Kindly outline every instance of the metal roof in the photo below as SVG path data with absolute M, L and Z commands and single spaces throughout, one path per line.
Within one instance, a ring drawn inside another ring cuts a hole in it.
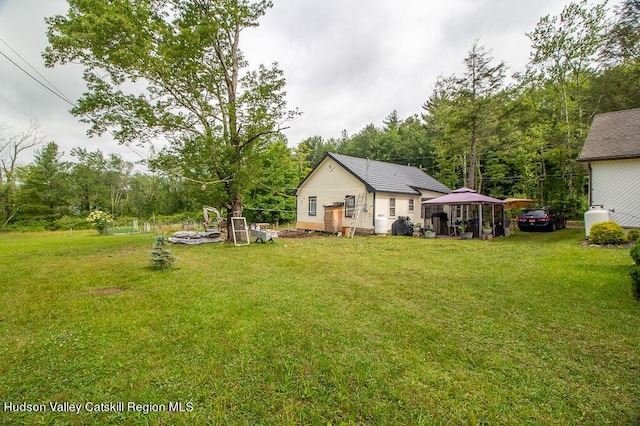
M 615 159 L 640 158 L 640 108 L 599 114 L 595 116 L 578 160 L 582 162 Z
M 443 193 L 450 193 L 451 189 L 416 167 L 412 166 L 407 166 L 384 162 L 354 157 L 333 153 L 328 153 L 326 157 L 330 157 L 365 184 L 370 192 L 388 192 L 393 193 L 420 194 L 419 189 Z

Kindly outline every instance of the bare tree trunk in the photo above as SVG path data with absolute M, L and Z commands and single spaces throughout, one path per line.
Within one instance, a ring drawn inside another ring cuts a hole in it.
M 477 190 L 476 185 L 475 177 L 476 173 L 477 149 L 477 126 L 475 118 L 472 120 L 471 137 L 471 148 L 470 153 L 469 174 L 468 178 L 469 182 L 468 186 L 470 189 Z
M 240 195 L 237 195 L 232 198 L 231 202 L 227 206 L 227 237 L 226 241 L 230 243 L 234 241 L 233 238 L 232 218 L 237 217 L 242 217 L 243 214 L 242 209 L 242 199 Z
M 573 160 L 571 157 L 571 134 L 569 112 L 568 101 L 568 97 L 566 89 L 566 86 L 563 81 L 562 90 L 562 98 L 564 113 L 564 120 L 566 128 L 566 139 L 565 143 L 567 160 L 566 168 L 567 174 L 567 187 L 569 193 L 572 197 L 574 193 L 573 174 L 573 168 L 572 166 Z

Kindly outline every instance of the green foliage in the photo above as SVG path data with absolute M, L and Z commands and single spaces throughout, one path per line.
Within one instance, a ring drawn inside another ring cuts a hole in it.
M 626 237 L 628 241 L 630 241 L 635 242 L 640 241 L 640 229 L 633 229 L 629 230 Z
M 54 221 L 52 230 L 67 230 L 72 229 L 77 230 L 88 229 L 88 225 L 87 220 L 80 217 L 63 216 Z
M 284 140 L 271 142 L 259 156 L 261 173 L 257 178 L 250 193 L 244 197 L 246 209 L 244 214 L 249 222 L 281 223 L 294 221 L 296 216 L 296 202 L 293 193 L 299 182 L 298 166 L 292 153 Z
M 630 269 L 630 274 L 632 281 L 632 287 L 634 295 L 636 299 L 640 300 L 640 239 L 637 239 L 635 245 L 630 249 L 630 254 L 635 263 Z
M 101 134 L 109 129 L 120 143 L 147 143 L 163 136 L 171 143 L 160 155 L 156 165 L 168 173 L 184 177 L 196 187 L 216 186 L 207 204 L 227 206 L 230 215 L 241 215 L 243 195 L 251 188 L 259 170 L 259 154 L 285 122 L 295 117 L 298 112 L 287 110 L 285 98 L 285 78 L 276 63 L 251 69 L 240 48 L 240 35 L 243 30 L 258 26 L 258 21 L 273 4 L 268 0 L 241 0 L 218 2 L 185 1 L 175 2 L 105 2 L 101 0 L 69 0 L 69 13 L 47 18 L 49 45 L 43 55 L 48 66 L 78 62 L 84 67 L 84 78 L 88 89 L 72 111 L 77 117 L 91 116 L 91 134 Z M 118 187 L 125 188 L 124 182 L 115 182 Z M 109 207 L 115 210 L 113 196 Z M 144 81 L 145 85 L 129 84 Z
M 632 265 L 630 268 L 630 274 L 632 281 L 632 289 L 634 296 L 637 300 L 640 300 L 640 265 Z
M 166 235 L 159 235 L 155 237 L 155 241 L 153 244 L 152 249 L 149 255 L 149 261 L 156 270 L 164 270 L 170 268 L 174 263 L 176 259 L 175 258 L 170 250 L 166 248 L 168 241 Z
M 577 217 L 586 208 L 587 168 L 575 162 L 594 113 L 640 107 L 639 1 L 622 0 L 615 9 L 613 25 L 603 26 L 606 6 L 581 0 L 566 6 L 558 16 L 543 16 L 529 36 L 533 46 L 527 72 L 514 75 L 514 86 L 501 86 L 502 64 L 491 65 L 489 52 L 475 42 L 464 60 L 466 73 L 439 78 L 424 105 L 424 116 L 412 115 L 403 120 L 394 110 L 378 125 L 371 124 L 349 136 L 346 131 L 334 138 L 308 137 L 292 151 L 271 146 L 285 143 L 277 127 L 291 116 L 284 104 L 284 77 L 277 67 L 250 69 L 244 60 L 238 60 L 238 87 L 231 91 L 224 70 L 233 70 L 233 55 L 243 56 L 229 44 L 241 29 L 254 26 L 271 5 L 265 1 L 237 1 L 237 11 L 231 2 L 106 2 L 99 0 L 70 0 L 69 15 L 48 18 L 50 45 L 45 54 L 48 65 L 81 62 L 87 69 L 88 90 L 73 113 L 90 115 L 93 134 L 113 129 L 119 141 L 155 140 L 161 133 L 173 144 L 151 161 L 149 173 L 134 173 L 131 164 L 116 156 L 74 147 L 67 163 L 53 141 L 37 151 L 32 164 L 15 167 L 15 155 L 42 143 L 35 128 L 16 136 L 0 134 L 0 224 L 5 230 L 66 229 L 63 217 L 75 218 L 98 208 L 116 217 L 127 216 L 147 220 L 200 210 L 202 204 L 234 209 L 241 205 L 275 211 L 248 210 L 244 215 L 258 221 L 290 220 L 293 200 L 287 196 L 328 151 L 420 167 L 453 189 L 469 183 L 474 137 L 476 142 L 475 177 L 478 190 L 496 197 L 516 196 L 559 207 L 570 217 Z M 150 81 L 149 90 L 140 92 L 129 80 Z M 122 92 L 131 86 L 136 92 Z
M 635 263 L 640 266 L 640 240 L 637 240 L 635 244 L 630 250 L 630 254 Z
M 606 222 L 601 222 L 593 225 L 590 230 L 589 240 L 595 244 L 619 244 L 625 241 L 625 236 L 623 228 L 615 222 L 611 221 Z

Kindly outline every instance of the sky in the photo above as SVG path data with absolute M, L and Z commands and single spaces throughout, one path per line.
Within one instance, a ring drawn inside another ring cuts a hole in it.
M 284 130 L 291 147 L 309 137 L 338 138 L 344 130 L 351 136 L 370 124 L 381 126 L 385 118 L 395 109 L 402 119 L 422 112 L 422 106 L 431 94 L 438 76 L 461 75 L 464 71 L 463 61 L 475 39 L 491 53 L 495 62 L 505 61 L 510 73 L 524 70 L 530 56 L 530 42 L 525 33 L 532 31 L 542 16 L 559 14 L 571 0 L 273 0 L 274 5 L 261 20 L 259 27 L 246 30 L 241 37 L 241 47 L 251 67 L 277 62 L 285 74 L 288 107 L 303 113 Z M 46 141 L 55 141 L 67 155 L 73 146 L 119 154 L 129 161 L 136 161 L 149 155 L 149 147 L 120 147 L 110 135 L 90 139 L 86 134 L 89 126 L 69 113 L 70 105 L 47 90 L 9 61 L 4 55 L 41 80 L 34 68 L 71 100 L 78 100 L 85 88 L 80 65 L 65 65 L 49 69 L 44 67 L 41 54 L 47 46 L 45 17 L 67 13 L 66 0 L 0 0 L 0 127 L 5 135 L 24 132 L 35 120 Z

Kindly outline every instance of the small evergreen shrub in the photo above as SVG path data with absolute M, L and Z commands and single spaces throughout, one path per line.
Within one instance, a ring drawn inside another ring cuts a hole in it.
M 162 270 L 167 269 L 171 267 L 175 261 L 175 258 L 170 251 L 166 247 L 168 241 L 165 235 L 157 235 L 155 239 L 150 255 L 149 261 L 156 270 Z
M 592 226 L 590 231 L 589 240 L 595 244 L 620 244 L 625 241 L 625 237 L 623 227 L 612 221 L 611 221 L 597 223 Z
M 640 230 L 638 229 L 631 229 L 627 234 L 627 240 L 630 241 L 637 242 L 639 239 L 640 241 Z

